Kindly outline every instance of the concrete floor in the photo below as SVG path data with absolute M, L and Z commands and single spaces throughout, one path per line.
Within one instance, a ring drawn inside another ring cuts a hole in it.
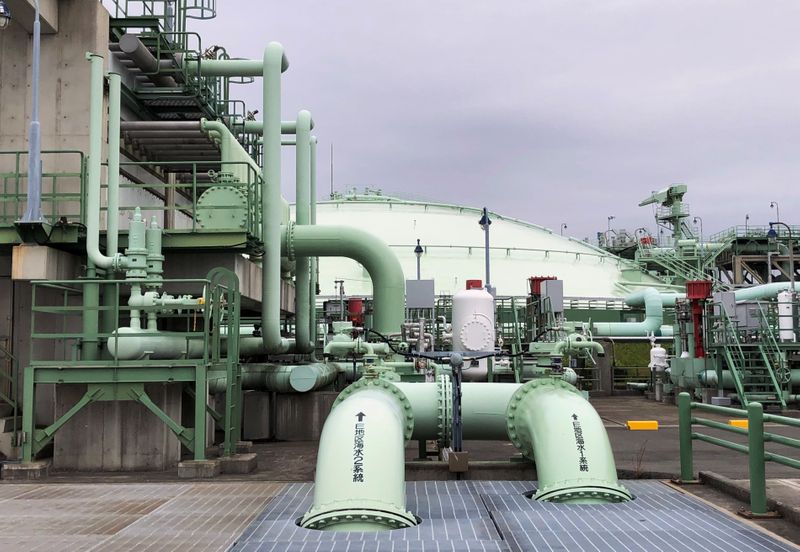
M 248 475 L 224 475 L 212 482 L 186 482 L 177 480 L 175 471 L 136 473 L 85 473 L 53 472 L 47 483 L 0 483 L 0 508 L 5 514 L 0 520 L 0 550 L 225 550 L 247 526 L 284 487 L 283 482 L 305 482 L 313 480 L 317 442 L 299 442 L 260 442 L 253 446 L 259 457 L 258 471 Z M 677 413 L 675 407 L 631 397 L 592 399 L 593 404 L 604 420 L 622 478 L 665 478 L 679 473 Z M 695 441 L 695 471 L 710 470 L 739 481 L 748 477 L 745 456 Z M 800 507 L 800 480 L 792 480 L 800 475 L 796 470 L 767 463 L 767 473 L 770 478 L 770 495 Z M 465 446 L 474 461 L 491 460 L 504 461 L 518 455 L 509 442 L 467 441 Z M 705 485 L 684 488 L 731 514 L 748 504 Z M 800 529 L 785 519 L 757 521 L 756 525 L 800 544 Z M 623 424 L 630 419 L 659 420 L 659 431 L 628 431 Z M 800 438 L 800 430 L 769 427 L 770 431 Z M 797 451 L 770 444 L 768 449 L 797 458 Z M 417 454 L 417 443 L 409 443 L 406 456 L 412 460 Z M 703 432 L 735 439 L 734 435 L 702 428 Z M 725 417 L 707 416 L 721 421 Z

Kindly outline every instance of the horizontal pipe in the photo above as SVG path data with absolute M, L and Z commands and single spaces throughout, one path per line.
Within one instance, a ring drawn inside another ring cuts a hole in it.
M 169 131 L 180 130 L 184 131 L 195 130 L 199 132 L 201 128 L 200 121 L 125 121 L 121 123 L 121 131 Z
M 268 391 L 282 393 L 303 393 L 321 389 L 333 383 L 338 373 L 338 366 L 334 364 L 311 363 L 298 365 L 255 364 L 242 364 L 242 389 L 247 390 Z M 209 378 L 209 393 L 215 394 L 226 390 L 227 377 L 223 374 L 213 378 Z
M 507 407 L 513 395 L 523 385 L 514 383 L 462 383 L 462 423 L 464 439 L 485 440 L 504 440 L 508 438 L 507 419 Z
M 171 76 L 164 74 L 159 74 L 161 67 L 159 61 L 141 41 L 136 35 L 127 33 L 119 39 L 119 50 L 135 63 L 138 68 L 142 70 L 146 77 L 157 86 L 173 88 L 177 87 L 177 83 Z
M 184 61 L 184 66 L 188 72 L 199 72 L 203 76 L 230 77 L 259 77 L 263 75 L 264 61 L 259 59 L 253 60 L 243 60 L 192 59 Z M 288 58 L 283 54 L 281 62 L 281 72 L 285 72 L 289 66 Z
M 734 295 L 737 302 L 747 301 L 751 301 L 770 298 L 777 296 L 781 292 L 791 288 L 791 282 L 778 282 L 735 290 Z M 794 289 L 796 292 L 800 291 L 800 282 L 796 282 Z
M 647 288 L 632 294 L 634 302 L 643 301 L 645 308 L 645 319 L 641 322 L 604 322 L 584 324 L 584 328 L 591 331 L 594 335 L 620 337 L 640 337 L 652 334 L 656 336 L 667 336 L 672 335 L 672 326 L 663 326 L 663 306 L 661 294 L 655 288 Z M 626 297 L 626 304 L 629 298 Z

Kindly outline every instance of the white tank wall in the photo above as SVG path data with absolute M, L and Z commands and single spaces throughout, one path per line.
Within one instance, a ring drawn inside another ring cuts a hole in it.
M 416 277 L 416 258 L 413 251 L 418 238 L 426 249 L 421 260 L 421 277 L 436 279 L 436 292 L 453 294 L 465 287 L 466 279 L 484 279 L 483 233 L 478 223 L 480 210 L 454 206 L 395 201 L 342 201 L 318 203 L 318 224 L 359 227 L 372 232 L 389 244 L 398 256 L 407 278 Z M 564 280 L 564 295 L 583 297 L 620 297 L 643 286 L 626 284 L 624 271 L 638 270 L 633 263 L 618 258 L 582 241 L 560 235 L 542 227 L 493 214 L 491 229 L 492 282 L 499 295 L 527 295 L 527 278 L 533 275 L 552 275 Z M 371 284 L 368 274 L 360 265 L 347 259 L 324 258 L 319 260 L 321 294 L 335 295 L 334 280 L 343 279 L 348 294 L 371 295 Z M 652 277 L 637 272 L 636 279 L 658 288 L 663 285 Z

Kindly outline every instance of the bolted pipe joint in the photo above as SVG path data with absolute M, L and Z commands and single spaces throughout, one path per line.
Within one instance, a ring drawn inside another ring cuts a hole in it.
M 535 461 L 539 483 L 539 487 L 533 498 L 540 501 L 580 504 L 595 504 L 630 501 L 632 494 L 618 482 L 612 450 L 602 420 L 594 409 L 575 387 L 564 381 L 540 379 L 530 381 L 515 392 L 508 404 L 506 413 L 508 435 L 513 444 L 526 456 Z
M 413 435 L 414 417 L 411 404 L 406 396 L 398 387 L 387 381 L 379 379 L 362 379 L 344 390 L 335 402 L 322 431 L 316 470 L 313 506 L 298 523 L 304 528 L 328 531 L 379 531 L 417 526 L 417 518 L 406 509 L 405 492 L 405 443 Z

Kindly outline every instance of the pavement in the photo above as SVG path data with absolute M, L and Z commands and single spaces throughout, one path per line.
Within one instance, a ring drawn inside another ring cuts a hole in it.
M 22 483 L 0 482 L 0 506 L 5 514 L 0 520 L 0 550 L 132 550 L 136 549 L 159 550 L 224 550 L 262 513 L 273 498 L 286 490 L 285 483 L 313 481 L 318 443 L 313 441 L 255 442 L 252 450 L 258 454 L 258 470 L 252 474 L 222 475 L 211 482 L 177 480 L 176 472 L 94 473 L 53 472 L 46 482 Z M 676 407 L 634 397 L 592 398 L 592 402 L 604 421 L 622 479 L 666 480 L 680 473 Z M 744 455 L 702 442 L 694 441 L 694 468 L 703 474 L 704 485 L 683 486 L 683 491 L 736 519 L 736 511 L 748 507 L 747 462 Z M 776 520 L 739 521 L 745 526 L 761 528 L 794 543 L 800 543 L 800 478 L 800 471 L 767 462 L 768 492 L 771 507 L 781 506 L 784 516 Z M 507 461 L 519 455 L 509 442 L 465 441 L 471 461 Z M 658 420 L 658 431 L 631 431 L 624 426 L 628 420 Z M 743 438 L 734 434 L 695 426 L 696 431 L 744 443 Z M 767 431 L 800 439 L 800 429 L 767 425 Z M 769 442 L 767 449 L 797 459 L 797 450 Z M 168 527 L 177 535 L 161 544 L 155 537 Z M 407 447 L 407 458 L 412 461 L 417 455 L 417 442 Z M 727 423 L 728 417 L 697 413 L 702 416 Z

